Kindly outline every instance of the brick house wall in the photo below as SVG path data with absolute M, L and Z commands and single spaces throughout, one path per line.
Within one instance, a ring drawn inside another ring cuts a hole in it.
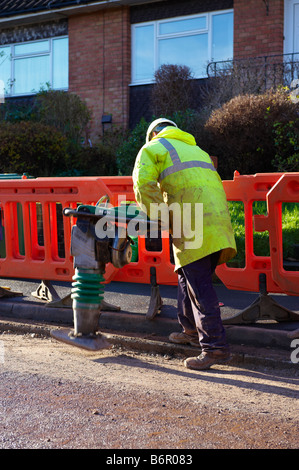
M 279 55 L 283 54 L 284 30 L 284 0 L 239 0 L 208 0 L 205 2 L 198 2 L 192 1 L 181 2 L 176 1 L 135 7 L 131 9 L 131 23 L 161 19 L 171 17 L 232 8 L 234 9 L 234 59 L 253 58 L 259 56 Z M 134 113 L 130 113 L 130 127 L 134 127 L 143 115 L 150 120 L 151 114 L 151 110 L 148 104 L 150 99 L 151 89 L 152 85 L 139 85 L 130 88 L 131 109 L 134 109 Z M 265 7 L 268 3 L 268 9 Z
M 283 54 L 284 18 L 284 0 L 274 0 L 263 2 L 263 0 L 234 0 L 234 58 L 236 59 L 267 55 Z M 265 5 L 268 4 L 268 12 Z
M 166 0 L 164 1 L 132 6 L 117 6 L 97 10 L 91 13 L 69 15 L 67 19 L 44 22 L 30 26 L 30 11 L 28 15 L 28 21 L 25 26 L 14 26 L 13 22 L 0 31 L 0 44 L 5 44 L 55 36 L 63 33 L 69 35 L 69 90 L 84 99 L 93 113 L 90 135 L 93 142 L 102 134 L 102 116 L 106 114 L 112 115 L 112 124 L 124 127 L 134 127 L 141 117 L 152 118 L 149 105 L 151 85 L 141 85 L 131 86 L 131 24 L 142 22 L 232 8 L 234 9 L 234 57 L 238 59 L 266 55 L 283 54 L 284 14 L 284 0 Z
M 234 0 L 207 0 L 200 2 L 197 0 L 172 0 L 168 1 L 135 6 L 130 9 L 130 22 L 131 24 L 164 19 L 180 16 L 191 15 L 220 10 L 230 9 L 234 8 Z M 129 93 L 130 99 L 130 111 L 129 127 L 133 128 L 140 120 L 142 116 L 149 121 L 152 117 L 151 101 L 151 94 L 153 85 L 136 85 L 130 87 Z
M 69 45 L 69 91 L 74 92 L 84 99 L 93 113 L 93 119 L 90 136 L 92 140 L 102 133 L 102 115 L 112 114 L 113 124 L 127 127 L 129 118 L 129 97 L 128 88 L 130 80 L 130 33 L 129 10 L 126 6 L 118 9 L 109 9 L 90 14 L 70 17 L 68 23 Z

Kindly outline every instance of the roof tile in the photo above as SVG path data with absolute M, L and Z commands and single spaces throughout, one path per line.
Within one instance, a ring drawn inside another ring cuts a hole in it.
M 91 3 L 91 0 L 28 0 L 0 0 L 0 17 L 17 15 L 18 14 L 28 14 L 40 11 L 58 8 L 62 8 L 65 6 L 70 6 L 80 4 L 86 4 Z

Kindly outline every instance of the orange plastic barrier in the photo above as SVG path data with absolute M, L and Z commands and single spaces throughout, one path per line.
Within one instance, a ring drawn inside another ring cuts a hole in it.
M 1 219 L 4 230 L 4 238 L 1 242 L 0 277 L 29 278 L 36 279 L 70 281 L 74 273 L 72 256 L 70 255 L 71 227 L 76 221 L 62 215 L 62 210 L 66 207 L 76 208 L 78 204 L 95 204 L 103 195 L 107 195 L 113 202 L 116 197 L 118 187 L 113 187 L 113 181 L 109 181 L 108 187 L 101 178 L 94 177 L 86 178 L 46 178 L 11 180 L 2 180 L 0 184 L 0 199 Z M 105 278 L 107 282 L 113 278 L 117 269 L 110 263 L 107 267 Z
M 138 261 L 130 263 L 119 270 L 116 274 L 114 278 L 115 281 L 120 281 L 142 283 L 150 283 L 150 267 L 156 267 L 156 280 L 158 284 L 177 285 L 177 275 L 174 271 L 174 264 L 171 259 L 170 239 L 167 233 L 163 233 L 163 238 L 159 241 L 162 245 L 154 249 L 153 244 L 151 247 L 151 240 L 141 236 L 138 237 Z
M 0 180 L 0 202 L 1 218 L 4 229 L 4 240 L 0 241 L 0 277 L 27 278 L 54 281 L 71 281 L 74 271 L 72 258 L 70 254 L 71 228 L 76 221 L 61 214 L 65 207 L 76 208 L 78 204 L 94 204 L 106 194 L 112 206 L 118 206 L 123 201 L 135 201 L 131 176 L 121 177 L 48 178 Z M 245 231 L 245 268 L 237 268 L 220 265 L 215 272 L 228 288 L 259 292 L 259 275 L 265 272 L 267 279 L 267 291 L 295 295 L 299 295 L 299 285 L 298 272 L 284 270 L 282 264 L 281 202 L 298 202 L 299 186 L 299 173 L 276 173 L 249 175 L 240 175 L 236 173 L 233 180 L 223 182 L 228 201 L 241 201 L 244 205 Z M 156 267 L 156 280 L 158 284 L 176 285 L 177 279 L 172 258 L 169 235 L 163 233 L 162 241 L 156 240 L 161 246 L 154 246 L 153 241 L 141 236 L 138 240 L 138 259 L 119 270 L 111 264 L 107 265 L 105 278 L 107 283 L 112 280 L 141 283 L 150 283 L 150 267 Z M 269 230 L 271 256 L 256 256 L 253 247 L 253 230 L 260 231 Z M 252 207 L 254 201 L 268 201 L 268 216 L 253 216 Z
M 113 280 L 123 282 L 150 283 L 150 267 L 156 267 L 156 279 L 158 284 L 177 285 L 177 275 L 174 271 L 174 265 L 171 259 L 171 250 L 169 237 L 167 233 L 163 233 L 163 237 L 160 241 L 161 245 L 155 248 L 154 243 L 142 236 L 138 236 L 138 261 L 130 263 L 116 272 Z M 126 176 L 122 177 L 101 177 L 102 181 L 107 187 L 111 193 L 110 202 L 114 207 L 125 201 L 135 201 L 135 197 L 133 189 L 133 184 L 131 176 Z
M 267 288 L 268 292 L 281 292 L 280 288 L 273 278 L 272 261 L 270 256 L 258 256 L 254 253 L 253 240 L 253 217 L 252 206 L 254 201 L 266 201 L 267 194 L 274 186 L 281 177 L 282 173 L 272 173 L 249 175 L 240 175 L 236 172 L 233 180 L 222 181 L 228 201 L 241 201 L 244 205 L 245 231 L 245 268 L 237 268 L 229 267 L 225 264 L 217 267 L 216 274 L 229 289 L 232 289 L 259 292 L 259 277 L 260 273 L 265 273 L 267 278 Z
M 229 201 L 241 201 L 244 205 L 245 239 L 245 268 L 230 267 L 225 264 L 217 267 L 216 273 L 225 285 L 230 289 L 258 292 L 260 288 L 260 273 L 266 274 L 268 292 L 279 293 L 283 292 L 292 295 L 299 295 L 299 285 L 298 272 L 284 270 L 282 266 L 282 234 L 281 218 L 277 209 L 282 202 L 294 202 L 298 201 L 299 186 L 297 173 L 270 173 L 250 175 L 240 175 L 236 171 L 233 180 L 223 181 L 224 190 Z M 152 266 L 156 267 L 157 284 L 177 285 L 177 275 L 174 271 L 174 265 L 171 259 L 170 239 L 164 232 L 159 250 L 150 246 L 150 241 L 140 236 L 138 240 L 138 261 L 125 266 L 115 274 L 114 281 L 120 281 L 146 283 L 150 283 L 150 270 Z M 131 177 L 122 177 L 112 181 L 102 178 L 106 185 L 115 193 L 123 194 L 127 200 L 134 200 L 134 196 Z M 269 230 L 271 256 L 259 256 L 254 253 L 254 239 L 253 234 L 254 230 L 259 231 Z M 253 205 L 255 201 L 267 201 L 269 214 L 265 217 L 253 215 Z M 264 219 L 268 226 L 260 225 Z
M 109 192 L 109 196 L 110 204 L 114 206 L 118 206 L 123 201 L 135 201 L 135 194 L 134 196 L 132 177 L 130 176 L 126 176 L 110 177 L 106 176 L 104 177 L 100 177 L 101 181 L 105 186 Z M 89 189 L 94 192 L 92 188 Z
M 118 206 L 122 201 L 135 201 L 131 176 L 122 177 L 52 178 L 45 178 L 14 180 L 1 180 L 0 185 L 0 205 L 5 242 L 0 242 L 0 277 L 7 277 L 70 281 L 74 273 L 72 256 L 70 256 L 71 226 L 77 221 L 62 215 L 62 211 L 66 207 L 76 208 L 78 204 L 89 204 L 94 205 L 101 197 L 108 195 L 110 205 Z M 173 265 L 170 260 L 169 238 L 163 239 L 163 248 L 153 251 L 152 247 L 148 250 L 146 245 L 147 241 L 141 236 L 138 243 L 139 249 L 139 261 L 118 271 L 112 264 L 107 264 L 105 278 L 107 283 L 115 278 L 120 281 L 141 282 L 150 283 L 150 266 L 157 266 L 157 283 L 175 284 L 177 280 Z
M 255 227 L 257 231 L 269 230 L 270 253 L 272 268 L 272 274 L 273 280 L 279 287 L 280 291 L 289 295 L 299 295 L 299 271 L 288 271 L 283 268 L 283 249 L 282 226 L 282 202 L 299 202 L 299 173 L 286 173 L 281 176 L 272 188 L 267 195 L 267 202 L 268 216 L 255 216 Z

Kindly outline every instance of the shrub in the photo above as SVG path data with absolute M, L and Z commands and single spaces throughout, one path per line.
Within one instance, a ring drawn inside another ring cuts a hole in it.
M 134 167 L 135 160 L 140 149 L 145 143 L 146 134 L 149 124 L 143 117 L 135 128 L 130 132 L 127 138 L 123 143 L 118 149 L 116 153 L 116 158 L 118 171 L 120 175 L 131 175 Z
M 86 145 L 78 146 L 77 150 L 72 155 L 71 161 L 72 161 L 71 169 L 58 175 L 59 176 L 112 176 L 117 175 L 118 171 L 116 161 L 116 151 L 120 144 L 124 139 L 124 131 L 120 128 L 106 130 L 101 140 L 96 143 L 92 146 Z
M 296 120 L 299 106 L 291 102 L 285 90 L 277 91 L 270 91 L 262 95 L 241 95 L 234 98 L 217 110 L 213 111 L 205 126 L 206 151 L 219 157 L 219 173 L 223 179 L 231 179 L 235 169 L 244 174 L 254 174 L 258 172 L 267 172 L 276 171 L 272 164 L 273 158 L 276 153 L 273 135 L 273 125 L 278 122 L 284 124 Z
M 271 84 L 283 81 L 282 79 L 283 75 L 281 69 L 277 63 L 275 65 L 270 63 L 265 66 L 263 57 L 243 59 L 215 64 L 210 64 L 209 71 L 210 79 L 200 81 L 199 88 L 201 96 L 201 101 L 202 105 L 210 110 L 218 109 L 233 98 L 238 96 L 247 94 L 254 95 L 264 94 Z
M 12 122 L 29 121 L 39 122 L 57 128 L 72 144 L 79 145 L 82 139 L 85 139 L 88 131 L 88 125 L 91 118 L 91 113 L 86 104 L 78 95 L 72 93 L 59 90 L 49 90 L 41 90 L 34 98 L 6 100 L 0 110 L 0 120 Z
M 49 90 L 45 91 L 41 91 L 36 97 L 36 119 L 40 122 L 54 127 L 60 131 L 68 140 L 72 144 L 76 146 L 80 145 L 82 138 L 85 139 L 88 125 L 91 118 L 91 114 L 86 104 L 78 95 L 68 92 L 56 90 Z
M 2 121 L 15 122 L 33 120 L 35 119 L 36 107 L 35 102 L 33 98 L 29 97 L 28 99 L 5 100 L 5 101 L 0 107 L 0 120 Z
M 80 176 L 112 176 L 117 174 L 117 170 L 115 152 L 108 146 L 103 143 L 99 143 L 91 147 L 81 147 L 76 154 L 74 158 L 73 165 L 79 172 Z
M 119 174 L 124 175 L 131 175 L 138 152 L 145 143 L 146 132 L 150 123 L 143 118 L 141 120 L 133 130 L 126 135 L 123 134 L 123 142 L 119 146 L 117 152 L 117 166 Z M 186 111 L 179 111 L 175 112 L 171 115 L 164 114 L 163 117 L 167 118 L 174 121 L 180 129 L 193 135 L 200 146 L 202 142 L 205 143 L 203 138 L 204 132 L 205 114 L 197 112 L 188 108 Z M 151 122 L 156 119 L 156 117 L 152 117 Z
M 185 112 L 175 112 L 172 116 L 168 117 L 175 122 L 180 129 L 194 136 L 195 139 L 198 146 L 205 150 L 206 140 L 205 134 L 206 134 L 204 126 L 207 119 L 206 108 L 200 111 L 196 111 L 188 108 Z
M 63 171 L 69 167 L 69 157 L 67 153 L 67 140 L 59 131 L 52 127 L 39 123 L 27 121 L 13 123 L 7 122 L 0 123 L 0 172 L 3 173 L 9 172 L 20 173 L 28 172 L 34 176 L 54 176 L 59 170 Z
M 155 83 L 152 90 L 151 100 L 154 114 L 158 116 L 173 115 L 175 112 L 184 111 L 191 107 L 192 103 L 193 85 L 192 74 L 190 68 L 186 66 L 163 64 L 155 73 Z
M 278 169 L 276 170 L 281 172 L 294 171 L 299 171 L 299 124 L 298 119 L 295 121 L 290 121 L 284 124 L 280 122 L 276 122 L 273 127 L 274 127 L 274 143 L 276 152 L 274 158 L 272 162 L 274 167 Z

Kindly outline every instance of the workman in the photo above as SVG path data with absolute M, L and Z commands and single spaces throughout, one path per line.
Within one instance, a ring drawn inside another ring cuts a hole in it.
M 185 359 L 184 364 L 187 368 L 199 370 L 208 369 L 211 365 L 226 363 L 230 358 L 230 352 L 220 314 L 219 302 L 212 281 L 212 275 L 217 265 L 224 263 L 236 255 L 236 246 L 225 194 L 221 180 L 208 154 L 198 147 L 194 137 L 178 128 L 176 123 L 165 118 L 161 118 L 152 122 L 147 131 L 146 142 L 137 155 L 133 172 L 134 191 L 137 203 L 151 217 L 151 208 L 164 203 L 169 207 L 179 207 L 182 212 L 181 220 L 176 224 L 174 214 L 169 209 L 169 231 L 172 236 L 175 267 L 178 277 L 178 320 L 183 332 L 174 332 L 169 336 L 170 342 L 195 345 L 201 348 L 201 355 Z M 194 228 L 201 217 L 202 225 L 195 233 Z M 189 217 L 189 226 L 182 222 L 186 213 Z M 202 217 L 198 216 L 197 207 L 202 207 Z M 163 230 L 163 220 L 160 221 Z M 197 232 L 201 232 L 200 237 Z

